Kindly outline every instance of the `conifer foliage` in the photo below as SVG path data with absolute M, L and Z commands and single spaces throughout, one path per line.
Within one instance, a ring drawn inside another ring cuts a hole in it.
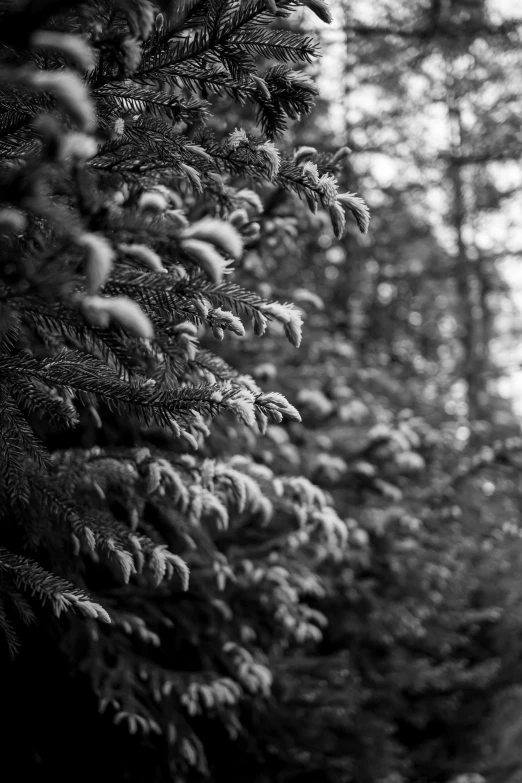
M 269 421 L 299 420 L 298 412 L 281 394 L 264 390 L 198 342 L 205 331 L 219 342 L 229 334 L 262 336 L 272 320 L 280 322 L 290 343 L 300 345 L 301 314 L 292 304 L 268 301 L 230 281 L 246 247 L 258 238 L 264 205 L 255 189 L 269 183 L 329 212 L 335 233 L 341 235 L 348 210 L 366 232 L 369 211 L 353 193 L 338 194 L 336 172 L 341 156 L 319 156 L 309 147 L 284 156 L 273 143 L 290 121 L 310 112 L 316 90 L 302 66 L 319 55 L 311 38 L 272 23 L 286 19 L 302 5 L 329 22 L 326 3 L 266 0 L 177 0 L 158 9 L 146 0 L 127 0 L 78 3 L 29 0 L 23 4 L 2 3 L 0 14 L 0 441 L 0 621 L 11 656 L 17 654 L 19 624 L 56 615 L 70 639 L 70 661 L 86 670 L 100 708 L 132 732 L 161 737 L 170 746 L 169 774 L 209 770 L 197 728 L 197 716 L 212 712 L 232 738 L 243 730 L 237 708 L 245 694 L 269 695 L 272 676 L 265 660 L 271 649 L 317 637 L 324 619 L 305 602 L 323 589 L 310 570 L 266 564 L 267 543 L 289 558 L 301 546 L 303 563 L 334 554 L 345 541 L 345 529 L 324 494 L 304 479 L 280 479 L 245 457 L 224 461 L 196 457 L 214 418 L 224 413 L 264 432 Z M 86 418 L 100 430 L 117 416 L 142 428 L 131 446 L 84 443 L 70 434 L 67 448 L 56 449 L 55 432 L 75 430 Z M 213 115 L 226 120 L 227 106 L 253 104 L 258 127 L 213 132 Z M 275 631 L 254 630 L 245 611 L 249 601 Z M 164 431 L 163 440 L 146 440 L 153 428 Z M 238 591 L 243 596 L 241 612 L 233 607 Z

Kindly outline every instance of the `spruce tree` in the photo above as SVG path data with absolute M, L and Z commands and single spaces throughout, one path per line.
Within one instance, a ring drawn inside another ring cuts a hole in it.
M 216 758 L 215 738 L 249 737 L 249 752 L 255 750 L 255 708 L 271 691 L 270 654 L 319 636 L 324 619 L 306 600 L 324 590 L 313 569 L 318 559 L 336 555 L 346 540 L 346 529 L 322 491 L 303 478 L 279 478 L 246 456 L 209 460 L 203 446 L 213 420 L 223 414 L 264 432 L 269 421 L 299 420 L 298 411 L 280 394 L 266 390 L 219 357 L 218 342 L 233 335 L 250 339 L 279 322 L 295 347 L 301 342 L 301 314 L 292 304 L 267 300 L 231 281 L 247 247 L 255 243 L 262 229 L 264 189 L 284 190 L 329 213 L 335 234 L 341 235 L 348 210 L 363 232 L 368 228 L 368 209 L 353 193 L 338 194 L 336 176 L 343 154 L 319 155 L 311 147 L 284 154 L 274 144 L 290 122 L 311 111 L 316 90 L 303 67 L 319 55 L 312 39 L 287 27 L 273 27 L 304 5 L 327 23 L 331 19 L 324 0 L 181 0 L 158 8 L 146 0 L 75 3 L 31 0 L 25 3 L 2 2 L 0 14 L 0 397 L 0 623 L 13 664 L 13 705 L 22 681 L 45 689 L 45 675 L 35 675 L 33 665 L 41 650 L 61 652 L 59 682 L 80 677 L 92 694 L 62 719 L 63 736 L 80 747 L 80 732 L 96 732 L 95 750 L 75 779 L 87 779 L 105 749 L 113 753 L 104 771 L 127 780 L 190 780 L 209 775 Z M 36 760 L 57 779 L 66 776 L 52 733 L 39 726 L 42 736 L 18 764 L 29 775 Z M 149 760 L 143 770 L 119 755 L 114 723 L 139 736 Z M 243 130 L 227 122 L 242 105 L 253 105 L 256 119 Z M 102 714 L 99 725 L 84 716 L 96 704 Z

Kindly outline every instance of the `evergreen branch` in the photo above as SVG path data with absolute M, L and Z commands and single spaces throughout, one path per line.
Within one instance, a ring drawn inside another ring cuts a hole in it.
M 36 152 L 40 146 L 40 142 L 34 138 L 34 134 L 26 127 L 20 127 L 19 129 L 11 133 L 5 135 L 0 138 L 0 157 L 9 159 L 13 158 L 22 158 L 30 155 Z
M 193 59 L 203 57 L 211 48 L 210 40 L 205 30 L 193 31 L 191 35 L 182 37 L 177 39 L 173 38 L 171 33 L 167 30 L 164 34 L 156 35 L 145 44 L 139 74 L 143 75 L 154 71 L 165 63 L 180 64 Z
M 126 341 L 127 335 L 114 326 L 109 330 L 96 327 L 87 323 L 78 312 L 60 304 L 47 304 L 33 302 L 24 302 L 22 313 L 23 321 L 42 332 L 48 331 L 52 335 L 61 337 L 64 341 L 70 343 L 72 347 L 81 347 L 90 353 L 97 354 L 107 362 L 123 378 L 128 379 L 137 366 L 136 356 L 132 348 Z
M 9 354 L 14 348 L 20 334 L 20 319 L 18 313 L 2 304 L 0 311 L 0 354 Z
M 12 661 L 15 658 L 20 646 L 19 640 L 15 630 L 6 612 L 4 600 L 0 596 L 0 629 L 4 634 L 9 654 Z
M 235 80 L 217 56 L 209 53 L 201 54 L 195 48 L 190 57 L 176 58 L 175 53 L 171 50 L 149 62 L 145 58 L 139 71 L 134 74 L 133 81 L 139 84 L 148 85 L 152 81 L 162 81 L 171 85 L 192 90 L 210 90 L 219 96 L 226 93 L 238 99 L 245 100 L 248 95 L 248 86 L 249 80 Z
M 189 368 L 193 366 L 196 370 L 201 369 L 212 374 L 218 381 L 222 382 L 234 379 L 238 377 L 239 373 L 223 359 L 204 349 L 200 349 L 194 359 L 187 362 Z
M 303 59 L 310 62 L 318 53 L 309 38 L 285 31 L 277 31 L 266 39 L 260 39 L 259 30 L 262 19 L 269 23 L 272 19 L 263 3 L 248 4 L 228 3 L 223 5 L 212 21 L 212 5 L 209 6 L 205 30 L 175 42 L 170 41 L 168 51 L 164 51 L 167 39 L 156 38 L 145 50 L 140 69 L 132 77 L 139 84 L 147 84 L 152 80 L 162 80 L 180 87 L 210 90 L 219 95 L 225 92 L 241 102 L 256 95 L 256 90 L 252 88 L 250 75 L 254 67 L 247 47 L 251 41 L 252 53 L 294 62 Z M 270 70 L 268 77 L 274 82 L 280 112 L 284 110 L 283 103 L 294 113 L 309 111 L 310 100 L 298 95 L 295 88 L 290 95 L 287 84 L 285 96 L 282 91 L 280 74 L 276 85 L 274 76 L 279 72 Z M 278 15 L 283 16 L 291 11 L 295 4 L 278 7 Z M 266 119 L 270 113 L 269 107 L 265 106 L 261 113 Z M 282 129 L 281 122 L 273 121 L 273 126 Z M 242 31 L 253 18 L 256 23 Z M 235 41 L 234 33 L 240 37 Z
M 175 294 L 187 287 L 185 283 L 174 278 L 174 277 L 157 272 L 130 267 L 129 265 L 118 264 L 114 269 L 111 277 L 105 287 L 124 285 L 127 286 L 134 286 L 137 288 L 145 288 L 156 293 L 164 292 L 170 294 Z
M 214 168 L 210 156 L 206 155 L 203 150 L 196 146 L 185 136 L 174 131 L 172 127 L 161 118 L 140 118 L 132 125 L 124 130 L 123 142 L 134 144 L 139 150 L 145 146 L 149 148 L 156 157 L 157 162 L 168 163 L 169 166 L 178 166 L 181 161 L 201 167 L 202 162 L 207 164 L 203 168 Z M 181 168 L 179 172 L 184 173 Z
M 124 564 L 124 573 L 130 575 L 128 558 L 124 555 L 131 555 L 134 560 L 134 572 L 141 571 L 140 558 L 142 552 L 151 554 L 156 546 L 154 542 L 143 536 L 138 536 L 121 523 L 116 521 L 111 514 L 97 509 L 95 514 L 89 509 L 78 508 L 71 502 L 70 498 L 77 488 L 85 482 L 87 465 L 83 463 L 76 467 L 68 461 L 57 477 L 48 476 L 45 482 L 39 474 L 32 474 L 32 488 L 43 503 L 58 519 L 68 525 L 72 531 L 90 552 L 100 551 L 109 561 L 115 561 L 120 567 Z
M 55 385 L 92 394 L 102 399 L 114 410 L 135 414 L 148 426 L 158 423 L 167 427 L 172 427 L 172 417 L 191 414 L 194 409 L 214 416 L 236 396 L 235 390 L 214 385 L 199 385 L 183 387 L 174 391 L 157 390 L 146 384 L 139 386 L 126 383 L 103 363 L 84 354 L 73 351 L 63 350 L 55 356 L 44 362 L 21 355 L 7 359 L 0 359 L 0 372 L 8 372 L 35 378 L 51 386 Z
M 217 285 L 209 283 L 204 283 L 198 286 L 198 291 L 203 294 L 212 302 L 225 307 L 236 314 L 255 318 L 262 308 L 266 301 L 253 292 L 249 291 L 234 283 L 224 283 Z
M 76 587 L 70 582 L 46 571 L 34 561 L 12 553 L 0 546 L 0 571 L 9 576 L 17 586 L 26 590 L 40 599 L 43 603 L 50 602 L 56 615 L 60 616 L 62 611 L 76 608 L 85 615 L 92 618 L 110 622 L 110 618 L 102 607 L 90 600 L 86 593 Z
M 256 65 L 255 60 L 249 52 L 245 49 L 242 50 L 236 47 L 229 45 L 227 40 L 227 43 L 221 44 L 216 50 L 220 62 L 226 69 L 237 83 L 249 82 L 251 79 L 251 75 L 256 69 Z
M 89 550 L 93 551 L 95 540 L 91 529 L 71 499 L 72 491 L 72 486 L 62 486 L 51 473 L 43 474 L 33 469 L 29 471 L 31 480 L 31 488 L 41 504 L 53 514 L 58 521 L 66 525 Z M 69 482 L 73 479 L 69 475 Z
M 240 2 L 236 1 L 237 2 L 227 3 L 222 16 L 217 19 L 219 36 L 224 39 L 228 39 L 237 31 L 248 26 L 250 22 L 256 28 L 268 25 L 274 21 L 274 16 L 267 7 L 265 0 L 253 0 L 253 2 Z M 281 2 L 277 4 L 277 13 L 279 18 L 284 18 L 290 15 L 298 4 L 294 2 Z
M 10 135 L 16 132 L 27 127 L 28 122 L 32 117 L 16 109 L 9 109 L 1 112 L 0 115 L 0 136 Z
M 252 318 L 255 323 L 266 318 L 270 319 L 270 313 L 263 311 L 267 302 L 257 295 L 236 284 L 228 283 L 214 284 L 197 274 L 189 283 L 175 281 L 165 284 L 166 276 L 158 273 L 146 272 L 135 274 L 133 270 L 120 268 L 115 277 L 106 284 L 106 291 L 112 294 L 122 294 L 132 297 L 145 309 L 157 327 L 158 339 L 169 333 L 169 329 L 176 326 L 178 320 L 189 320 L 195 323 L 204 321 L 193 303 L 204 296 L 217 307 L 223 306 L 235 314 Z
M 20 502 L 24 503 L 28 501 L 29 491 L 24 462 L 24 454 L 20 450 L 20 445 L 18 439 L 13 436 L 12 432 L 5 432 L 3 427 L 0 427 L 0 470 L 2 477 L 2 483 L 5 488 L 5 493 L 10 506 L 15 506 Z
M 296 193 L 300 198 L 304 198 L 317 204 L 321 204 L 321 192 L 319 187 L 307 174 L 301 166 L 297 166 L 288 160 L 282 160 L 276 179 L 277 184 L 285 190 Z
M 246 135 L 246 140 L 240 145 L 231 148 L 230 144 L 221 145 L 215 142 L 210 133 L 205 133 L 198 142 L 212 158 L 215 162 L 218 169 L 224 172 L 229 172 L 242 178 L 248 177 L 256 181 L 274 181 L 273 170 L 263 151 L 263 144 L 258 140 Z
M 39 388 L 32 382 L 27 379 L 18 376 L 15 383 L 11 387 L 10 391 L 18 406 L 31 415 L 45 416 L 49 423 L 61 429 L 67 429 L 76 426 L 79 420 L 77 412 L 72 405 L 50 395 L 46 389 Z
M 78 537 L 85 542 L 90 550 L 99 552 L 110 562 L 116 564 L 123 578 L 124 582 L 128 582 L 132 574 L 141 573 L 146 565 L 155 583 L 159 583 L 158 572 L 169 579 L 175 572 L 184 582 L 186 575 L 186 566 L 170 552 L 165 551 L 164 545 L 147 536 L 135 532 L 103 510 L 76 512 L 59 485 L 56 481 L 48 487 L 39 483 L 38 491 L 43 493 L 47 505 L 57 509 L 69 523 Z M 89 475 L 96 479 L 96 473 L 92 471 L 93 463 L 98 459 L 104 459 L 103 468 L 108 484 L 118 485 L 122 479 L 122 472 L 126 486 L 133 475 L 120 468 L 130 466 L 128 457 L 108 459 L 102 454 L 90 460 L 85 458 L 85 452 L 78 452 L 79 461 L 75 462 L 76 453 L 68 452 L 65 460 L 59 468 L 59 477 L 68 495 L 74 490 L 75 486 L 81 488 L 89 485 Z M 119 468 L 115 472 L 114 465 Z
M 12 603 L 14 608 L 17 612 L 24 624 L 28 626 L 35 620 L 35 615 L 27 599 L 22 594 L 17 591 L 13 590 L 9 591 L 8 600 Z
M 24 117 L 24 121 L 26 125 L 39 111 L 55 111 L 56 107 L 52 99 L 47 94 L 36 94 L 32 92 L 20 89 L 10 83 L 8 89 L 0 87 L 0 129 L 4 132 L 4 125 L 10 124 L 8 119 L 4 119 L 4 115 L 19 114 Z
M 167 45 L 173 57 L 179 62 L 192 57 L 196 54 L 203 54 L 219 44 L 225 42 L 239 30 L 255 20 L 255 26 L 265 26 L 273 22 L 274 16 L 267 8 L 265 0 L 253 0 L 249 2 L 235 0 L 224 5 L 221 16 L 210 5 L 206 7 L 206 13 L 200 12 L 199 3 L 191 11 L 179 31 L 191 31 L 192 35 L 175 40 L 170 28 L 148 40 L 144 50 L 144 60 L 154 62 L 164 51 Z M 281 19 L 287 16 L 299 5 L 294 2 L 280 2 L 278 6 L 278 15 Z
M 26 454 L 38 464 L 42 468 L 48 467 L 50 463 L 50 456 L 42 443 L 38 441 L 31 428 L 21 413 L 13 399 L 8 376 L 6 386 L 0 387 L 0 425 L 4 434 L 13 443 L 18 440 L 20 454 Z M 14 389 L 15 394 L 18 392 Z
M 167 276 L 159 273 L 149 272 L 137 272 L 133 269 L 118 266 L 113 276 L 105 286 L 105 292 L 112 294 L 122 294 L 130 297 L 142 305 L 151 316 L 166 316 L 171 320 L 176 317 L 182 320 L 189 315 L 195 316 L 195 311 L 190 303 L 189 292 L 176 280 L 169 281 Z
M 245 50 L 254 54 L 288 63 L 296 63 L 300 61 L 311 63 L 320 55 L 318 47 L 311 38 L 286 30 L 262 29 L 256 25 L 243 27 L 239 32 L 227 39 L 227 46 L 233 47 L 238 46 Z
M 182 122 L 193 123 L 207 120 L 209 106 L 208 102 L 195 97 L 186 98 L 179 95 L 173 95 L 146 87 L 133 85 L 108 84 L 93 91 L 94 96 L 107 101 L 125 111 L 131 111 L 135 113 L 148 113 L 159 116 L 166 116 L 175 122 Z
M 257 98 L 258 107 L 257 118 L 263 130 L 269 138 L 274 138 L 285 131 L 287 124 L 287 118 L 296 119 L 302 114 L 308 115 L 313 107 L 313 99 L 317 92 L 317 88 L 307 80 L 303 73 L 290 70 L 286 65 L 275 65 L 266 72 L 263 77 L 270 95 L 270 100 L 261 95 Z
M 6 491 L 11 505 L 15 506 L 20 502 L 27 503 L 29 496 L 29 490 L 26 473 L 26 448 L 32 457 L 44 464 L 45 460 L 43 449 L 37 442 L 35 437 L 15 405 L 6 386 L 0 384 L 0 462 L 2 478 L 5 483 Z

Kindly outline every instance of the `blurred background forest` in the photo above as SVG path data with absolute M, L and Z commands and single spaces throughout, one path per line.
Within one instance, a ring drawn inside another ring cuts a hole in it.
M 191 554 L 191 590 L 168 605 L 163 593 L 144 613 L 150 632 L 138 627 L 138 671 L 152 682 L 154 665 L 188 688 L 192 705 L 179 720 L 175 761 L 163 777 L 153 760 L 168 754 L 153 732 L 126 733 L 123 720 L 110 733 L 82 679 L 97 639 L 72 636 L 61 642 L 64 658 L 49 666 L 45 645 L 21 653 L 6 702 L 14 729 L 33 739 L 33 759 L 16 758 L 20 779 L 31 779 L 40 763 L 60 781 L 67 777 L 57 760 L 66 748 L 80 759 L 73 780 L 91 780 L 103 758 L 102 780 L 198 781 L 206 776 L 223 783 L 522 783 L 522 267 L 522 8 L 508 0 L 331 0 L 334 22 L 327 28 L 309 14 L 278 21 L 286 30 L 307 26 L 322 46 L 323 59 L 305 68 L 320 88 L 315 113 L 294 121 L 281 146 L 297 151 L 300 162 L 338 154 L 340 190 L 356 191 L 371 208 L 370 232 L 362 236 L 350 222 L 343 239 L 334 239 L 328 215 L 269 185 L 260 193 L 265 211 L 254 226 L 237 280 L 264 297 L 295 302 L 306 318 L 300 351 L 288 344 L 278 324 L 261 340 L 205 337 L 206 344 L 269 390 L 281 391 L 299 409 L 303 421 L 270 424 L 263 437 L 227 418 L 216 424 L 200 453 L 225 460 L 263 482 L 276 475 L 275 490 L 289 498 L 292 515 L 299 517 L 303 498 L 317 506 L 317 525 L 331 534 L 317 543 L 312 524 L 292 531 L 244 522 L 216 535 L 214 543 L 223 556 L 210 567 Z M 230 637 L 237 640 L 247 695 L 236 711 L 234 688 L 218 705 L 214 649 Z M 126 425 L 101 413 L 104 430 L 85 417 L 80 446 L 129 445 Z M 248 110 L 214 96 L 210 124 L 218 135 L 254 121 Z M 146 656 L 144 650 L 163 616 L 170 618 L 171 642 Z M 130 672 L 130 648 L 107 648 L 106 659 L 117 675 Z M 60 722 L 47 724 L 58 681 L 62 683 Z M 89 675 L 99 696 L 105 686 L 95 665 Z M 72 705 L 82 704 L 81 719 L 69 726 Z M 20 691 L 35 694 L 30 711 Z M 132 607 L 141 607 L 142 595 L 137 592 Z
M 320 88 L 317 110 L 292 128 L 294 146 L 308 145 L 326 153 L 347 145 L 343 182 L 366 199 L 372 214 L 370 233 L 362 238 L 351 225 L 342 241 L 334 240 L 325 214 L 310 215 L 281 193 L 268 192 L 261 241 L 245 260 L 244 277 L 264 293 L 295 301 L 307 313 L 303 344 L 298 354 L 277 339 L 233 346 L 249 366 L 257 361 L 256 378 L 276 384 L 300 409 L 304 423 L 269 427 L 264 439 L 246 438 L 243 447 L 276 471 L 304 475 L 333 495 L 339 516 L 349 519 L 350 554 L 318 568 L 325 592 L 313 602 L 329 621 L 319 643 L 279 662 L 278 720 L 288 755 L 303 770 L 282 775 L 282 780 L 375 782 L 481 780 L 515 783 L 522 780 L 521 580 L 522 552 L 521 330 L 522 168 L 520 164 L 522 95 L 522 11 L 516 3 L 476 0 L 353 1 L 332 3 L 334 25 L 320 30 L 323 58 L 312 70 Z

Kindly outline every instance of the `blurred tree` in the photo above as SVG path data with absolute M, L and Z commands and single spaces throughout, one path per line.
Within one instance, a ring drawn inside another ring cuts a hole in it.
M 499 272 L 501 262 L 513 252 L 511 235 L 500 215 L 511 211 L 520 191 L 518 123 L 521 95 L 512 76 L 520 67 L 520 20 L 515 9 L 512 18 L 504 19 L 487 2 L 413 3 L 406 8 L 393 2 L 376 4 L 369 15 L 356 3 L 345 8 L 344 29 L 347 49 L 345 87 L 346 134 L 355 150 L 354 166 L 363 176 L 361 184 L 371 201 L 372 188 L 379 190 L 372 205 L 379 242 L 368 247 L 364 262 L 372 269 L 373 299 L 365 314 L 370 336 L 387 334 L 397 361 L 411 357 L 413 345 L 420 343 L 422 356 L 434 362 L 431 373 L 436 384 L 442 370 L 465 383 L 468 418 L 472 421 L 487 419 L 488 395 L 494 389 L 499 367 L 491 358 L 491 346 L 497 333 L 498 294 L 505 294 L 505 284 Z M 429 298 L 433 280 L 438 291 L 430 315 L 405 305 L 410 290 Z M 405 199 L 410 213 L 399 219 L 397 206 Z M 432 339 L 434 352 L 427 354 L 427 340 Z
M 242 270 L 250 285 L 298 301 L 307 312 L 307 329 L 298 361 L 277 342 L 244 349 L 258 358 L 256 378 L 273 382 L 298 401 L 304 423 L 270 427 L 262 443 L 244 442 L 260 461 L 287 472 L 301 471 L 332 493 L 338 513 L 348 522 L 350 547 L 342 559 L 321 569 L 329 588 L 316 605 L 329 621 L 320 643 L 307 655 L 288 656 L 276 666 L 286 752 L 278 760 L 282 779 L 367 781 L 405 779 L 430 783 L 487 767 L 480 728 L 501 688 L 518 683 L 518 575 L 520 560 L 519 422 L 492 382 L 506 369 L 496 362 L 504 303 L 510 295 L 499 264 L 512 253 L 516 226 L 505 225 L 502 215 L 515 209 L 520 181 L 516 140 L 521 100 L 514 82 L 520 59 L 519 22 L 499 20 L 487 5 L 466 10 L 463 5 L 404 4 L 351 4 L 344 12 L 345 28 L 328 48 L 319 81 L 327 117 L 306 120 L 293 129 L 297 144 L 311 144 L 314 121 L 321 130 L 319 154 L 344 143 L 355 151 L 343 158 L 344 176 L 366 194 L 372 208 L 372 232 L 361 239 L 349 230 L 339 243 L 326 234 L 324 214 L 312 219 L 278 200 Z

